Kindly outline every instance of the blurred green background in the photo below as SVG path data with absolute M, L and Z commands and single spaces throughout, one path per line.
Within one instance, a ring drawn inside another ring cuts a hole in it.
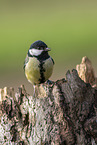
M 55 80 L 63 78 L 68 69 L 71 70 L 77 66 L 75 65 L 81 63 L 81 58 L 86 55 L 90 58 L 95 69 L 95 74 L 97 74 L 97 0 L 67 0 L 28 0 L 4 0 L 2 1 L 0 0 L 0 88 L 7 86 L 13 86 L 17 91 L 17 87 L 24 84 L 28 93 L 32 91 L 32 85 L 26 80 L 23 69 L 23 65 L 26 54 L 31 44 L 32 43 L 37 40 L 41 40 L 45 42 L 52 50 L 50 54 L 55 61 L 55 65 L 53 73 L 51 80 Z

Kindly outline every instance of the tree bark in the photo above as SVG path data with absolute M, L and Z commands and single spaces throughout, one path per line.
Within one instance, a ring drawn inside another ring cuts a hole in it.
M 62 79 L 55 82 L 49 81 L 43 84 L 36 86 L 35 96 L 31 96 L 26 93 L 24 86 L 20 87 L 18 92 L 14 94 L 13 88 L 5 88 L 0 90 L 0 144 L 16 145 L 73 145 L 97 145 L 97 89 L 92 87 L 89 83 L 85 83 L 78 75 L 77 70 L 72 70 L 72 72 L 68 71 L 66 74 L 66 79 Z

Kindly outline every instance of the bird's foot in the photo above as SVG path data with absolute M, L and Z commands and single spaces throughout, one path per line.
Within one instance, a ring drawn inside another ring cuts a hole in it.
M 45 82 L 49 85 L 53 84 L 54 82 L 50 80 L 48 80 Z

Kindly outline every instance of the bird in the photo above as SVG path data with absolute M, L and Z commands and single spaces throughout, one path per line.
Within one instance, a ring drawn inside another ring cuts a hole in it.
M 28 51 L 24 64 L 24 71 L 27 79 L 32 85 L 33 83 L 33 86 L 44 83 L 45 82 L 49 79 L 52 74 L 54 65 L 54 61 L 48 53 L 51 49 L 49 48 L 48 47 L 43 41 L 39 40 L 38 40 L 33 43 L 31 45 Z

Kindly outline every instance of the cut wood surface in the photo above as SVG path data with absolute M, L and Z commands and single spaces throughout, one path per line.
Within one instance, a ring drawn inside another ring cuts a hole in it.
M 36 91 L 35 96 L 28 95 L 23 85 L 19 88 L 18 92 L 14 93 L 14 89 L 6 87 L 0 90 L 0 145 L 57 145 L 97 145 L 97 95 L 96 80 L 92 66 L 89 59 L 89 65 L 86 65 L 87 61 L 84 61 L 83 68 L 81 63 L 78 67 L 77 65 L 77 70 L 73 69 L 71 72 L 67 70 L 66 78 L 61 79 L 54 82 L 49 81 L 43 84 L 36 86 Z M 88 59 L 86 56 L 82 59 Z M 84 78 L 82 75 L 81 70 L 83 72 Z M 89 69 L 90 68 L 93 70 L 89 71 Z M 86 79 L 87 75 L 89 79 Z

